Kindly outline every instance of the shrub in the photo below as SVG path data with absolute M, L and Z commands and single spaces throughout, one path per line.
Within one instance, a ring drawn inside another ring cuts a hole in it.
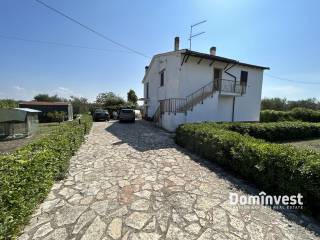
M 49 122 L 64 122 L 62 121 L 66 120 L 66 113 L 62 111 L 56 111 L 52 112 L 48 112 L 47 114 L 47 118 Z
M 176 132 L 176 142 L 180 145 L 204 157 L 230 169 L 242 176 L 253 181 L 265 191 L 276 194 L 284 194 L 288 195 L 300 193 L 304 196 L 304 207 L 315 213 L 320 212 L 320 154 L 307 150 L 298 149 L 291 146 L 269 143 L 263 140 L 256 139 L 252 137 L 218 127 L 218 124 L 186 124 L 179 127 Z
M 283 111 L 265 110 L 261 111 L 260 116 L 260 122 L 268 122 L 287 121 L 296 121 L 298 120 L 308 122 L 320 122 L 320 111 L 310 110 L 312 109 L 300 108 L 295 108 L 290 111 Z
M 253 137 L 266 140 L 272 142 L 284 141 L 299 140 L 315 138 L 320 138 L 320 123 L 296 122 L 271 122 L 269 123 L 227 123 L 219 124 L 222 128 L 234 131 L 243 134 L 247 134 Z
M 27 222 L 28 218 L 40 202 L 44 200 L 55 180 L 63 178 L 69 166 L 69 161 L 71 157 L 79 147 L 83 141 L 85 133 L 89 131 L 92 124 L 89 117 L 85 115 L 81 125 L 76 121 L 63 124 L 55 129 L 52 133 L 32 143 L 25 146 L 13 153 L 0 156 L 0 239 L 12 239 L 18 232 L 20 227 Z

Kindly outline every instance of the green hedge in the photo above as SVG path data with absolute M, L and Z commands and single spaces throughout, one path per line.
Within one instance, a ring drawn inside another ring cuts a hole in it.
M 303 150 L 295 148 L 291 146 L 269 143 L 263 140 L 256 139 L 252 137 L 218 127 L 212 124 L 186 124 L 179 127 L 176 132 L 176 142 L 180 145 L 196 153 L 205 158 L 213 161 L 234 171 L 244 177 L 254 182 L 264 190 L 270 193 L 290 195 L 300 193 L 304 196 L 304 207 L 315 213 L 319 213 L 320 209 L 320 154 L 314 152 L 310 150 Z
M 69 166 L 69 160 L 84 140 L 84 135 L 89 132 L 92 122 L 90 116 L 84 116 L 80 124 L 76 121 L 63 124 L 55 129 L 48 135 L 34 142 L 23 147 L 15 152 L 10 154 L 0 155 L 0 239 L 12 239 L 19 231 L 22 226 L 27 222 L 29 217 L 40 202 L 44 200 L 51 188 L 54 181 L 63 178 Z
M 320 123 L 298 122 L 271 122 L 269 123 L 229 123 L 217 124 L 213 123 L 211 124 L 216 125 L 226 129 L 238 132 L 242 134 L 247 134 L 253 137 L 266 140 L 272 142 L 284 141 L 299 140 L 315 138 L 320 138 Z
M 300 108 L 296 108 L 290 111 L 285 111 L 265 110 L 261 111 L 260 116 L 260 122 L 269 122 L 288 121 L 296 121 L 298 120 L 308 122 L 320 122 L 320 111 L 310 110 L 312 109 Z

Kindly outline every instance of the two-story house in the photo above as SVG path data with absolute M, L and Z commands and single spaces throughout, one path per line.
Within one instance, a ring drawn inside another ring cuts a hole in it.
M 142 82 L 144 85 L 144 110 L 146 117 L 153 119 L 158 125 L 170 131 L 174 131 L 179 124 L 191 122 L 212 121 L 223 121 L 227 122 L 244 121 L 259 121 L 263 75 L 263 71 L 270 68 L 245 63 L 232 59 L 216 56 L 216 48 L 212 47 L 209 54 L 192 51 L 185 49 L 179 50 L 179 38 L 175 37 L 174 51 L 155 55 L 145 70 L 145 75 Z

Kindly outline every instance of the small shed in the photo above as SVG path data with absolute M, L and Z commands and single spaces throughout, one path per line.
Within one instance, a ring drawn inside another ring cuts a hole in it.
M 20 108 L 28 108 L 35 109 L 40 111 L 42 112 L 38 115 L 39 117 L 39 121 L 42 122 L 51 122 L 50 118 L 48 118 L 48 113 L 61 112 L 65 113 L 65 120 L 73 121 L 73 111 L 72 104 L 69 102 L 53 102 L 33 101 L 28 101 L 26 102 L 20 102 L 19 105 Z
M 0 139 L 14 139 L 26 137 L 32 135 L 37 131 L 39 124 L 38 118 L 38 114 L 40 111 L 32 109 L 26 108 L 15 108 L 13 109 L 0 109 Z

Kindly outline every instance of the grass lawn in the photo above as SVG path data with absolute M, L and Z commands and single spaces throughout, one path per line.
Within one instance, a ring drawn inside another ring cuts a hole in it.
M 317 151 L 318 152 L 320 152 L 320 139 L 316 139 L 312 140 L 308 140 L 304 141 L 290 142 L 285 144 L 289 144 L 300 148 L 305 148 Z
M 53 130 L 59 126 L 59 123 L 41 123 L 40 125 L 39 123 L 39 128 L 36 134 L 30 137 L 20 139 L 5 141 L 1 141 L 0 144 L 0 154 L 2 153 L 11 152 L 27 144 L 48 134 L 53 131 Z M 60 123 L 63 124 L 65 123 Z

